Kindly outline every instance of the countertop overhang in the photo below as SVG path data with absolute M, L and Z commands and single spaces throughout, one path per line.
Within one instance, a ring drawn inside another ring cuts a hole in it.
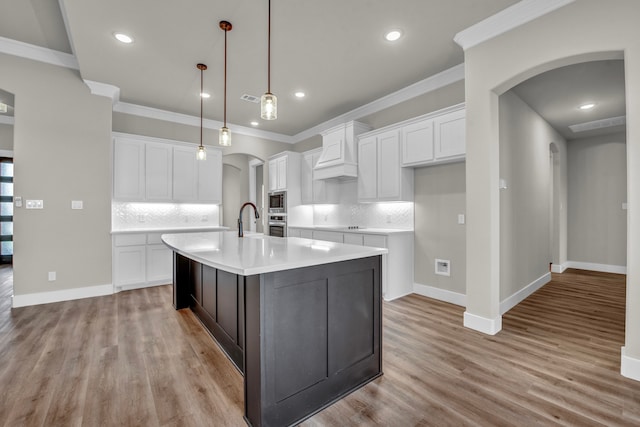
M 247 276 L 305 267 L 387 254 L 387 249 L 362 246 L 291 237 L 283 238 L 254 234 L 246 234 L 244 238 L 237 237 L 237 231 L 224 231 L 222 232 L 206 232 L 171 234 L 165 234 L 161 236 L 163 242 L 174 251 L 206 265 L 232 273 Z

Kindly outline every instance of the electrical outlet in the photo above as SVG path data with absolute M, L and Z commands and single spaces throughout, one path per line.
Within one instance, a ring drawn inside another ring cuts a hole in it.
M 83 209 L 83 201 L 81 200 L 72 200 L 71 203 L 71 209 L 75 210 L 79 210 Z
M 388 214 L 390 215 L 387 215 L 386 220 L 387 223 L 391 223 L 392 221 L 392 215 Z
M 462 225 L 465 224 L 465 215 L 463 214 L 458 214 L 458 224 Z
M 48 272 L 48 281 L 55 281 L 56 279 L 56 272 L 54 271 L 50 271 L 52 272 Z
M 208 216 L 206 215 L 202 215 L 201 220 L 203 222 L 208 222 Z

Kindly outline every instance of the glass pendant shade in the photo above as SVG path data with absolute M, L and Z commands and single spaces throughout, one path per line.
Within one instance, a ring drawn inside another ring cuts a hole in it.
M 197 153 L 197 159 L 200 160 L 206 160 L 206 149 L 204 146 L 200 145 L 198 148 Z
M 277 97 L 273 94 L 269 92 L 263 94 L 261 98 L 261 118 L 265 120 L 273 120 L 277 119 Z
M 220 129 L 219 134 L 219 145 L 222 146 L 231 146 L 231 133 L 229 129 L 225 126 L 224 126 Z

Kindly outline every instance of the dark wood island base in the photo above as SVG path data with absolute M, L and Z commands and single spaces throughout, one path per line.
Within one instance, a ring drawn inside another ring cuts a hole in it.
M 202 264 L 174 252 L 174 307 L 178 309 L 190 307 L 244 375 L 245 405 L 245 420 L 252 426 L 284 426 L 295 425 L 382 374 L 381 343 L 381 255 L 248 276 L 234 274 Z

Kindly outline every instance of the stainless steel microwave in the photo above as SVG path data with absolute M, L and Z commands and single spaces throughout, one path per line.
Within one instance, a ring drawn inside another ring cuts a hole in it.
M 286 213 L 286 192 L 273 192 L 268 194 L 269 204 L 269 213 Z

